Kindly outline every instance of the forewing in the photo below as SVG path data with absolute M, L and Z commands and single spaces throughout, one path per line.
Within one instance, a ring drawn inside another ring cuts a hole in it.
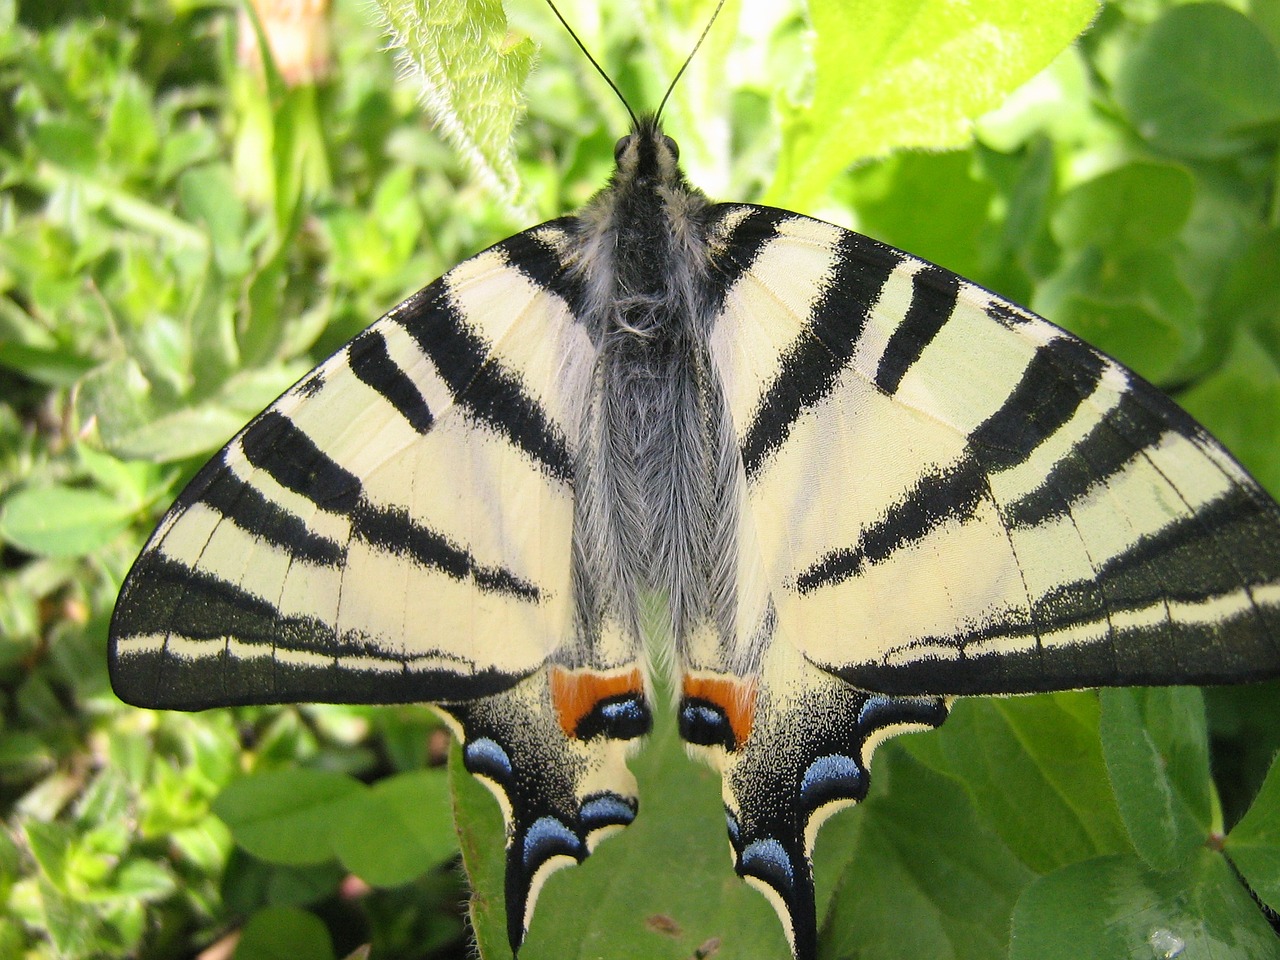
M 723 284 L 709 345 L 742 462 L 736 508 L 736 647 L 686 663 L 680 712 L 682 734 L 721 771 L 735 869 L 775 905 L 799 960 L 815 958 L 818 940 L 811 855 L 821 821 L 866 794 L 872 753 L 890 735 L 943 723 L 952 694 L 1022 692 L 1094 685 L 1241 681 L 1280 673 L 1280 509 L 1218 444 L 1157 390 L 1069 334 L 938 267 L 831 225 L 770 208 L 718 206 L 710 245 Z
M 595 350 L 570 309 L 575 294 L 560 261 L 564 230 L 554 222 L 514 237 L 460 265 L 385 316 L 284 394 L 203 468 L 166 515 L 124 583 L 111 626 L 111 676 L 118 696 L 136 705 L 182 709 L 287 701 L 362 702 L 459 701 L 503 691 L 538 668 L 571 633 L 570 550 L 576 421 Z
M 945 270 L 859 235 L 814 220 L 765 208 L 731 207 L 722 253 L 735 275 L 712 333 L 712 349 L 743 455 L 747 524 L 763 558 L 758 575 L 777 610 L 777 637 L 861 689 L 897 694 L 1013 693 L 1096 685 L 1229 682 L 1260 678 L 1280 672 L 1280 509 L 1216 441 L 1155 388 L 1066 332 Z

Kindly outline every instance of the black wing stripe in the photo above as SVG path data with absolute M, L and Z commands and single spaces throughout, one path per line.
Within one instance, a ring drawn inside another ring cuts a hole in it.
M 361 500 L 362 485 L 359 479 L 325 454 L 306 433 L 284 414 L 269 409 L 252 422 L 240 436 L 239 444 L 249 463 L 265 472 L 281 486 L 302 496 L 320 508 L 334 513 L 349 514 Z
M 444 536 L 415 522 L 405 509 L 375 506 L 362 502 L 352 514 L 352 532 L 354 536 L 386 553 L 410 558 L 421 565 L 436 569 L 457 580 L 471 579 L 481 589 L 536 603 L 541 597 L 539 589 L 507 569 L 482 566 L 467 550 L 453 544 Z
M 361 381 L 376 391 L 401 414 L 419 435 L 429 432 L 434 422 L 434 418 L 423 395 L 410 377 L 396 363 L 390 355 L 385 338 L 376 328 L 371 328 L 354 339 L 347 348 L 347 361 L 354 375 Z
M 302 496 L 322 509 L 350 516 L 353 535 L 387 553 L 407 557 L 424 566 L 436 569 L 456 579 L 473 578 L 479 588 L 534 602 L 540 599 L 539 590 L 509 570 L 483 566 L 466 550 L 451 543 L 446 537 L 415 522 L 405 509 L 371 504 L 363 497 L 359 480 L 321 451 L 310 438 L 284 414 L 269 410 L 252 423 L 239 440 L 247 460 L 282 486 Z M 305 541 L 297 542 L 287 540 L 282 544 L 297 553 L 308 549 Z M 240 524 L 251 533 L 272 539 L 268 532 L 248 524 Z M 273 529 L 283 536 L 283 521 L 272 514 Z M 207 494 L 199 498 L 208 502 Z
M 1108 644 L 1067 644 L 985 653 L 982 646 L 1003 641 L 1035 641 L 1026 614 L 974 630 L 943 637 L 927 637 L 911 642 L 897 662 L 860 664 L 836 672 L 853 686 L 895 694 L 936 694 L 969 695 L 1046 691 L 1101 686 L 1178 683 L 1193 684 L 1234 683 L 1275 676 L 1276 655 L 1258 647 L 1259 631 L 1256 619 L 1243 612 L 1214 621 L 1168 620 L 1164 624 L 1168 634 L 1154 634 L 1146 623 L 1119 626 Z M 1056 612 L 1041 604 L 1034 621 L 1050 630 L 1075 632 L 1092 627 L 1105 631 L 1107 623 L 1091 616 L 1086 606 L 1073 618 L 1064 603 Z M 1170 663 L 1170 643 L 1179 651 L 1178 664 Z M 1117 619 L 1126 611 L 1111 611 Z
M 546 223 L 538 228 L 519 233 L 496 245 L 494 249 L 504 253 L 507 264 L 540 288 L 553 291 L 568 303 L 572 316 L 576 319 L 583 315 L 584 282 L 582 272 L 568 270 L 563 258 L 551 238 L 559 233 L 568 243 L 577 218 L 567 217 Z
M 1238 589 L 1270 582 L 1277 576 L 1275 551 L 1259 540 L 1259 522 L 1266 523 L 1257 503 L 1241 488 L 1233 488 L 1215 500 L 1200 506 L 1194 513 L 1180 517 L 1150 535 L 1138 539 L 1132 546 L 1100 564 L 1098 573 L 1118 609 L 1130 609 L 1159 599 L 1147 586 L 1151 581 L 1141 574 L 1155 570 L 1159 582 L 1177 585 L 1169 590 L 1181 600 L 1200 600 L 1228 593 Z M 1223 557 L 1239 557 L 1251 573 L 1243 577 L 1232 565 L 1221 562 Z M 1065 592 L 1078 589 L 1075 583 L 1059 588 Z
M 134 567 L 142 576 L 128 580 L 115 614 L 138 628 L 135 635 L 174 639 L 177 648 L 166 642 L 135 648 L 116 636 L 112 666 L 113 685 L 125 700 L 155 708 L 200 709 L 206 707 L 280 702 L 383 703 L 438 701 L 446 695 L 460 699 L 490 695 L 513 685 L 520 677 L 494 669 L 476 670 L 474 665 L 427 653 L 433 663 L 425 664 L 420 653 L 399 653 L 367 642 L 357 633 L 338 634 L 328 625 L 311 617 L 282 617 L 272 605 L 223 580 L 149 552 Z
M 455 399 L 471 416 L 507 438 L 560 482 L 572 483 L 573 463 L 566 439 L 538 404 L 524 389 L 518 376 L 491 358 L 490 346 L 474 331 L 456 305 L 452 303 L 443 284 L 434 284 L 420 292 L 387 317 L 404 328 L 434 365 Z
M 275 546 L 288 550 L 294 557 L 316 565 L 337 566 L 345 561 L 345 549 L 341 544 L 310 529 L 305 522 L 269 499 L 259 490 L 242 480 L 229 467 L 220 470 L 200 494 L 198 501 L 205 504 L 253 535 Z
M 1031 526 L 1065 513 L 1073 503 L 1095 486 L 1118 473 L 1139 451 L 1155 445 L 1168 429 L 1168 423 L 1149 415 L 1132 390 L 1127 390 L 1120 396 L 1116 406 L 1109 410 L 1066 455 L 1057 461 L 1041 485 L 1006 506 L 1002 515 L 1006 523 L 1014 527 Z
M 338 640 L 332 628 L 319 619 L 299 616 L 284 616 L 274 604 L 213 574 L 196 569 L 155 551 L 142 554 L 134 568 L 139 575 L 129 578 L 130 589 L 122 598 L 132 636 L 173 635 L 196 641 L 211 641 L 231 637 L 254 643 L 312 652 L 323 650 L 327 656 L 353 652 L 338 649 Z
M 952 272 L 933 265 L 925 265 L 912 276 L 913 291 L 910 305 L 905 317 L 890 337 L 876 371 L 875 384 L 890 395 L 896 392 L 905 374 L 920 357 L 954 312 L 958 298 L 961 278 Z
M 1080 341 L 1067 337 L 1058 337 L 1037 350 L 1014 389 L 998 410 L 971 433 L 968 443 L 978 450 L 987 468 L 996 470 L 1008 468 L 1026 460 L 1036 448 L 1072 418 L 1084 400 L 1094 393 L 1106 364 L 1099 354 Z
M 711 290 L 710 314 L 715 316 L 723 310 L 724 299 L 743 274 L 749 271 L 760 254 L 778 234 L 778 226 L 795 215 L 777 208 L 749 206 L 738 204 L 725 204 L 717 207 L 714 212 L 722 218 L 747 209 L 747 215 L 733 227 L 722 254 L 715 257 L 716 281 Z
M 797 576 L 796 587 L 803 593 L 824 586 L 834 585 L 857 575 L 865 564 L 883 561 L 899 549 L 922 539 L 945 522 L 969 517 L 981 499 L 988 495 L 987 476 L 991 471 L 1011 468 L 1025 461 L 1037 447 L 1070 420 L 1083 401 L 1094 391 L 1106 363 L 1086 345 L 1066 337 L 1053 340 L 1035 353 L 1019 381 L 1002 405 L 970 434 L 969 453 L 949 468 L 924 475 L 904 498 L 892 505 L 879 521 L 867 527 L 855 545 L 829 552 Z
M 763 394 L 759 406 L 740 443 L 748 481 L 757 474 L 768 457 L 785 443 L 792 427 L 803 412 L 827 396 L 850 359 L 869 313 L 894 269 L 905 256 L 894 249 L 853 234 L 842 236 L 832 277 L 814 304 L 806 334 L 796 340 L 781 361 L 778 374 Z
M 976 458 L 964 457 L 948 468 L 923 475 L 910 492 L 886 511 L 882 519 L 865 530 L 856 545 L 831 551 L 806 569 L 796 579 L 796 589 L 803 594 L 824 586 L 832 586 L 858 575 L 865 565 L 881 562 L 906 545 L 922 539 L 931 531 L 949 520 L 969 518 L 987 492 L 986 475 Z

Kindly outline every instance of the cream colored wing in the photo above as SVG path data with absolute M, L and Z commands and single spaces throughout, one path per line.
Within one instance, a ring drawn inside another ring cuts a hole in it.
M 111 680 L 121 698 L 136 705 L 182 709 L 280 701 L 381 702 L 464 700 L 504 690 L 540 667 L 571 635 L 570 559 L 574 450 L 582 394 L 595 351 L 570 306 L 575 293 L 560 260 L 564 230 L 553 222 L 516 236 L 463 263 L 379 320 L 278 399 L 204 467 L 166 515 L 124 583 L 111 627 Z
M 902 694 L 1012 693 L 1097 685 L 1234 682 L 1272 675 L 1280 668 L 1280 508 L 1220 445 L 1167 398 L 1127 369 L 1060 329 L 943 269 L 866 238 L 811 219 L 764 208 L 733 206 L 722 249 L 734 275 L 710 339 L 745 465 L 745 526 L 760 555 L 758 569 L 741 574 L 776 608 L 776 638 L 861 689 Z
M 682 735 L 720 771 L 735 868 L 775 906 L 798 960 L 817 956 L 818 935 L 811 856 L 818 828 L 829 814 L 866 796 L 872 752 L 889 736 L 943 723 L 952 694 L 1023 692 L 1094 685 L 1190 683 L 1258 679 L 1280 673 L 1280 509 L 1212 438 L 1155 389 L 1071 335 L 945 270 L 858 235 L 786 211 L 741 205 L 718 206 L 712 246 L 724 287 L 709 346 L 742 461 L 736 510 L 736 630 L 730 646 L 705 645 L 685 662 L 679 714 Z

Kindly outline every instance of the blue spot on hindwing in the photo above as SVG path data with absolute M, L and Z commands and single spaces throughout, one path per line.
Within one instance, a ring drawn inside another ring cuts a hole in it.
M 919 724 L 937 727 L 945 720 L 947 713 L 945 702 L 940 697 L 897 697 L 874 695 L 867 698 L 858 713 L 857 723 L 864 736 L 872 730 L 892 725 L 905 724 Z
M 652 726 L 652 716 L 648 704 L 641 694 L 627 694 L 621 696 L 603 699 L 596 704 L 587 715 L 578 722 L 573 734 L 580 740 L 589 740 L 598 736 L 604 736 L 610 739 L 627 740 L 647 734 Z
M 881 696 L 870 696 L 858 712 L 858 723 L 860 727 L 877 727 L 886 722 L 892 722 L 901 709 L 899 702 L 892 698 Z
M 500 783 L 509 783 L 513 775 L 513 768 L 509 757 L 505 749 L 491 738 L 483 737 L 467 743 L 464 748 L 464 765 L 468 771 L 474 775 L 486 777 Z
M 800 783 L 800 794 L 803 805 L 809 811 L 816 810 L 829 803 L 840 800 L 860 800 L 864 798 L 868 787 L 867 771 L 857 759 L 841 754 L 830 754 L 814 760 L 806 770 Z
M 610 793 L 601 793 L 589 797 L 582 802 L 579 813 L 579 822 L 583 830 L 587 833 L 610 826 L 625 826 L 634 821 L 637 811 L 635 801 Z
M 772 838 L 753 841 L 742 852 L 738 860 L 737 871 L 741 876 L 752 876 L 761 879 L 785 896 L 791 891 L 794 885 L 794 872 L 793 865 L 781 842 Z
M 545 815 L 534 822 L 526 832 L 522 849 L 523 862 L 527 871 L 531 874 L 540 865 L 553 857 L 562 855 L 572 857 L 580 862 L 586 855 L 586 851 L 577 834 L 557 818 Z
M 698 698 L 688 697 L 681 701 L 678 714 L 678 726 L 681 737 L 688 743 L 703 746 L 721 746 L 730 752 L 737 748 L 736 737 L 728 717 L 722 708 L 708 701 Z

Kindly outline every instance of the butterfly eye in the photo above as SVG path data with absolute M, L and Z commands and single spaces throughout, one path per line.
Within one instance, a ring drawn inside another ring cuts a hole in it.
M 668 136 L 664 136 L 663 138 L 665 146 L 669 151 L 674 161 L 679 161 L 679 147 L 675 140 Z
M 614 151 L 615 163 L 620 163 L 623 155 L 632 138 L 630 134 L 619 139 L 615 144 Z

